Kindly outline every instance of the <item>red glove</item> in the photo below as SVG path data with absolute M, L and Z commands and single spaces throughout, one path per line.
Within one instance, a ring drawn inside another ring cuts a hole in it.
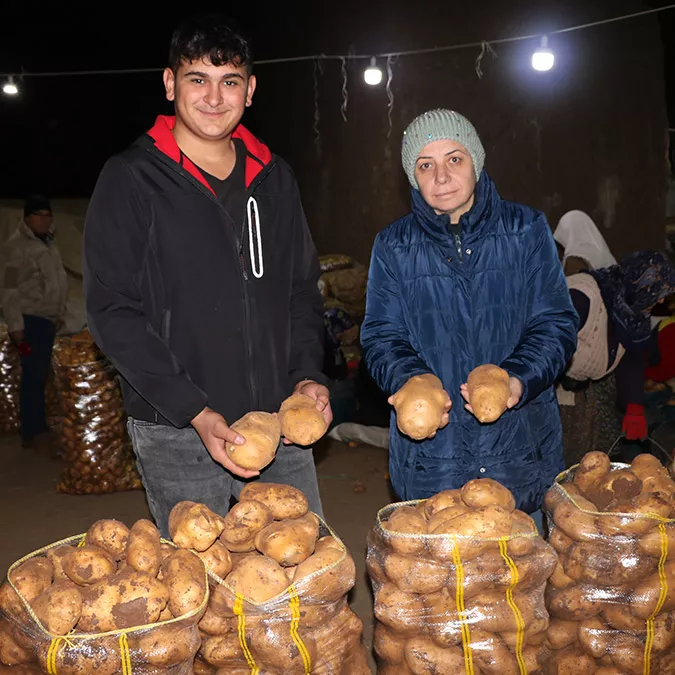
M 627 440 L 643 440 L 647 438 L 648 434 L 647 422 L 644 411 L 644 406 L 637 404 L 628 404 L 623 420 L 622 429 Z
M 25 357 L 29 357 L 32 353 L 32 348 L 28 342 L 22 341 L 17 346 L 20 356 Z

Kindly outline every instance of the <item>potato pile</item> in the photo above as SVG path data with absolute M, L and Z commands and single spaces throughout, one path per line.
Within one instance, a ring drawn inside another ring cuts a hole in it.
M 520 675 L 519 660 L 531 675 L 543 672 L 539 659 L 548 626 L 548 617 L 544 602 L 545 582 L 555 568 L 556 554 L 539 536 L 533 520 L 525 513 L 515 510 L 515 501 L 511 492 L 490 478 L 469 481 L 462 489 L 444 491 L 424 501 L 390 505 L 380 512 L 378 523 L 369 535 L 367 567 L 374 588 L 376 621 L 374 647 L 381 664 L 377 672 L 383 675 L 436 675 L 441 673 L 464 674 L 466 659 L 472 659 L 473 672 L 485 675 Z
M 544 503 L 551 523 L 550 544 L 559 552 L 559 560 L 547 590 L 547 605 L 551 616 L 546 645 L 552 652 L 551 673 L 615 675 L 675 674 L 675 523 L 668 520 L 675 512 L 675 485 L 657 458 L 648 454 L 638 455 L 630 465 L 611 464 L 606 453 L 592 452 L 585 455 L 578 467 L 563 474 L 548 492 Z M 663 583 L 658 573 L 662 562 Z
M 32 665 L 42 672 L 63 675 L 115 675 L 130 671 L 136 675 L 175 675 L 188 672 L 201 642 L 197 625 L 205 611 L 209 593 L 205 566 L 198 556 L 161 540 L 156 526 L 148 520 L 139 520 L 130 528 L 117 520 L 102 520 L 94 523 L 83 538 L 79 536 L 40 550 L 10 568 L 7 581 L 0 588 L 0 663 L 7 666 Z M 125 636 L 132 670 L 123 670 L 122 632 Z
M 177 503 L 170 516 L 169 527 L 173 541 L 179 546 L 196 550 L 210 570 L 211 594 L 207 610 L 199 624 L 203 644 L 194 665 L 195 675 L 251 672 L 251 661 L 266 674 L 288 675 L 314 673 L 341 675 L 364 675 L 369 672 L 361 640 L 362 622 L 348 607 L 346 595 L 356 582 L 354 562 L 342 543 L 328 532 L 315 515 L 309 512 L 307 499 L 301 491 L 286 485 L 253 481 L 242 490 L 239 501 L 225 517 L 220 517 L 201 504 L 186 502 Z
M 59 491 L 71 494 L 96 494 L 142 488 L 140 479 L 136 471 L 133 453 L 126 429 L 121 393 L 114 369 L 94 343 L 89 333 L 85 332 L 71 337 L 58 339 L 55 346 L 53 362 L 63 413 L 61 436 L 64 464 Z
M 15 432 L 19 427 L 19 398 L 21 374 L 21 369 L 19 353 L 10 340 L 6 325 L 1 325 L 0 330 L 0 432 L 8 433 Z

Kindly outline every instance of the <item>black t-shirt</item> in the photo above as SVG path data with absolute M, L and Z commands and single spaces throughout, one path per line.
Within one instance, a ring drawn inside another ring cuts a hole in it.
M 244 222 L 246 203 L 245 167 L 246 159 L 246 150 L 242 141 L 238 139 L 233 140 L 236 153 L 236 158 L 234 166 L 229 176 L 223 180 L 212 175 L 200 168 L 200 170 L 223 206 L 232 219 L 238 229 Z

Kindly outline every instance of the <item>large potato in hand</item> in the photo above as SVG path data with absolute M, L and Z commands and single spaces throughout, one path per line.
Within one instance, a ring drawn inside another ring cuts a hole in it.
M 125 553 L 129 536 L 129 528 L 122 522 L 112 519 L 106 519 L 97 521 L 91 525 L 86 534 L 85 543 L 96 546 L 107 552 L 115 561 L 119 561 Z
M 247 441 L 242 445 L 226 442 L 226 451 L 230 459 L 238 466 L 253 471 L 258 471 L 269 465 L 274 458 L 280 441 L 281 429 L 279 418 L 273 414 L 262 412 L 250 412 L 231 425 L 231 429 L 240 434 Z
M 283 402 L 279 411 L 279 418 L 281 425 L 281 433 L 286 439 L 299 446 L 310 446 L 320 439 L 327 431 L 328 425 L 321 412 L 317 408 L 317 401 L 304 394 L 294 394 Z
M 247 484 L 242 490 L 239 499 L 240 503 L 250 500 L 261 502 L 270 510 L 274 519 L 278 520 L 299 518 L 305 515 L 309 509 L 307 498 L 300 490 L 290 485 L 264 482 L 258 480 Z
M 415 440 L 422 440 L 431 437 L 441 426 L 447 400 L 447 395 L 439 378 L 430 374 L 411 377 L 392 397 L 392 403 L 396 412 L 397 426 L 400 432 Z
M 495 365 L 487 364 L 476 368 L 468 375 L 467 384 L 470 405 L 477 420 L 485 424 L 495 422 L 507 410 L 507 403 L 510 397 L 510 385 L 508 372 Z
M 223 527 L 220 536 L 221 543 L 230 551 L 238 553 L 243 553 L 255 550 L 255 538 L 258 532 L 267 526 L 273 519 L 273 515 L 269 508 L 260 501 L 252 500 L 244 500 L 234 505 L 223 520 Z
M 39 596 L 31 603 L 34 612 L 41 623 L 49 633 L 56 635 L 65 635 L 74 629 L 80 618 L 82 610 L 82 596 L 79 589 L 73 582 L 64 580 L 57 580 L 50 588 Z
M 189 501 L 184 501 L 178 503 L 171 511 L 169 519 L 169 528 L 171 537 L 175 544 L 181 548 L 204 551 L 210 547 L 224 530 L 223 518 L 212 511 L 205 505 Z

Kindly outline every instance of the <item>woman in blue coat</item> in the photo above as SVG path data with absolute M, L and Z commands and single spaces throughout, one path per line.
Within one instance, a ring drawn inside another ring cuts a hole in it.
M 412 377 L 431 374 L 439 377 L 448 396 L 444 426 L 429 440 L 415 441 L 399 433 L 392 414 L 390 437 L 390 474 L 395 492 L 404 500 L 426 498 L 442 490 L 460 487 L 470 479 L 492 477 L 513 491 L 520 509 L 533 513 L 540 508 L 543 495 L 563 466 L 561 424 L 553 384 L 575 351 L 578 318 L 572 306 L 554 240 L 544 215 L 535 209 L 502 200 L 483 166 L 486 153 L 472 124 L 460 114 L 449 110 L 432 110 L 414 119 L 403 136 L 402 164 L 412 187 L 412 212 L 379 232 L 373 247 L 368 284 L 366 316 L 361 333 L 365 362 L 380 387 L 392 396 Z M 510 375 L 509 409 L 493 424 L 480 424 L 464 402 L 467 376 L 478 364 L 499 364 Z

